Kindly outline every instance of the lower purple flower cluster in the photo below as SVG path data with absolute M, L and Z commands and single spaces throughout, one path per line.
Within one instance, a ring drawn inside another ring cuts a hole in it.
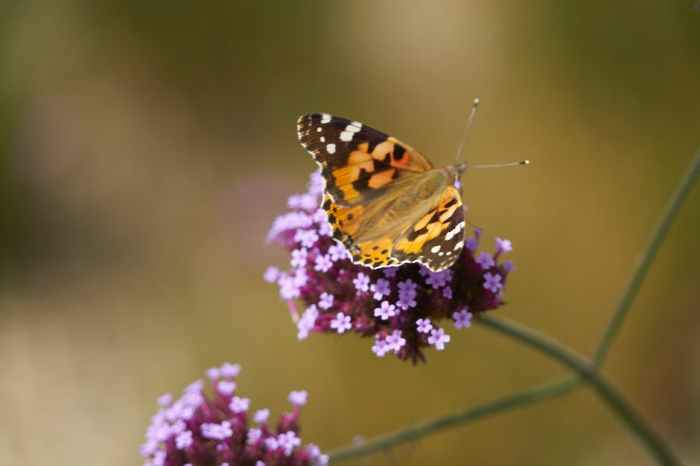
M 319 208 L 324 186 L 320 172 L 315 172 L 312 176 L 306 193 L 290 196 L 288 203 L 290 211 L 276 218 L 267 239 L 277 242 L 291 252 L 290 268 L 286 272 L 271 266 L 265 273 L 265 281 L 278 284 L 281 297 L 288 303 L 291 315 L 297 326 L 299 340 L 307 338 L 311 332 L 342 334 L 353 332 L 375 339 L 371 349 L 379 358 L 391 353 L 403 360 L 425 360 L 422 349 L 428 347 L 443 351 L 452 337 L 437 323 L 443 319 L 450 319 L 457 330 L 469 327 L 473 315 L 497 308 L 503 304 L 502 295 L 507 276 L 513 267 L 510 261 L 500 262 L 501 256 L 513 249 L 510 241 L 496 237 L 495 253 L 477 252 L 481 233 L 477 228 L 473 237 L 467 238 L 461 255 L 450 269 L 435 273 L 418 263 L 374 270 L 352 262 L 345 247 L 334 240 L 324 211 Z M 303 303 L 303 311 L 298 309 L 298 303 Z
M 307 402 L 307 392 L 295 390 L 288 395 L 293 410 L 282 415 L 275 428 L 268 426 L 269 409 L 259 409 L 252 414 L 252 425 L 248 425 L 251 400 L 237 395 L 236 378 L 240 371 L 240 365 L 225 363 L 221 367 L 209 369 L 207 373 L 210 383 L 209 391 L 202 380 L 195 381 L 184 390 L 180 398 L 176 400 L 168 393 L 158 399 L 160 409 L 152 418 L 146 434 L 146 441 L 141 447 L 141 453 L 145 460 L 144 466 L 325 466 L 328 462 L 328 456 L 321 453 L 315 444 L 301 445 L 298 421 L 301 406 Z

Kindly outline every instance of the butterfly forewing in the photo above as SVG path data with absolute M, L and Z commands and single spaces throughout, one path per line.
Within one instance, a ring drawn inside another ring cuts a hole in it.
M 435 270 L 441 270 L 452 264 L 462 246 L 464 217 L 460 194 L 448 181 L 455 177 L 452 169 L 433 169 L 431 163 L 413 148 L 394 138 L 356 121 L 320 113 L 300 116 L 297 126 L 299 141 L 318 163 L 326 183 L 323 206 L 336 239 L 344 244 L 350 252 L 354 262 L 376 268 L 417 261 Z
M 328 190 L 337 203 L 348 204 L 360 202 L 364 194 L 369 194 L 384 187 L 404 174 L 423 172 L 432 168 L 431 164 L 420 154 L 412 148 L 385 134 L 359 122 L 322 113 L 306 114 L 299 118 L 297 127 L 299 140 L 302 145 L 314 158 L 321 168 L 323 176 L 328 181 Z

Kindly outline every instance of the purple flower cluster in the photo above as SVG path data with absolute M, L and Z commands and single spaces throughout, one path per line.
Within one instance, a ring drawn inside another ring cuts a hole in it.
M 195 381 L 184 390 L 180 398 L 176 400 L 168 393 L 158 399 L 160 409 L 152 418 L 146 433 L 146 441 L 141 447 L 141 453 L 145 460 L 144 466 L 325 466 L 328 462 L 328 456 L 321 453 L 315 444 L 301 445 L 298 421 L 301 406 L 307 403 L 306 391 L 293 391 L 288 395 L 293 410 L 282 415 L 275 428 L 268 426 L 269 409 L 260 409 L 249 415 L 251 400 L 240 396 L 236 393 L 236 378 L 240 371 L 240 365 L 225 363 L 221 367 L 209 369 L 207 373 L 210 387 L 207 391 L 202 380 Z M 249 426 L 249 416 L 253 418 Z
M 469 328 L 473 315 L 497 308 L 503 304 L 502 295 L 508 273 L 514 268 L 510 261 L 500 261 L 502 254 L 512 251 L 511 241 L 496 237 L 496 253 L 477 252 L 481 232 L 476 228 L 474 236 L 467 238 L 461 255 L 450 269 L 435 273 L 420 264 L 406 264 L 401 266 L 374 270 L 352 262 L 345 247 L 334 240 L 325 212 L 319 208 L 325 182 L 318 171 L 311 175 L 307 193 L 290 196 L 288 203 L 290 211 L 276 218 L 267 239 L 279 243 L 291 253 L 290 267 L 286 272 L 272 266 L 265 271 L 264 280 L 278 285 L 281 298 L 287 302 L 293 319 L 297 326 L 299 340 L 307 338 L 311 332 L 347 334 L 352 332 L 375 339 L 371 349 L 379 358 L 392 353 L 403 360 L 425 360 L 422 348 L 433 347 L 439 351 L 444 350 L 451 338 L 437 323 L 443 319 L 450 319 L 455 329 Z

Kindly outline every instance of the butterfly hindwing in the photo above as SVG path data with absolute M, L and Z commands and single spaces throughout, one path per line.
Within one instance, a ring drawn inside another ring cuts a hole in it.
M 442 270 L 451 266 L 459 255 L 464 245 L 464 233 L 465 223 L 464 208 L 459 191 L 450 185 L 441 193 L 439 201 L 435 207 L 427 212 L 400 237 L 396 241 L 394 256 L 399 262 L 420 262 L 434 271 Z
M 390 230 L 379 236 L 365 239 L 361 235 L 355 240 L 350 236 L 342 235 L 337 237 L 349 250 L 354 262 L 373 268 L 378 268 L 395 265 L 418 262 L 435 271 L 443 270 L 451 266 L 459 255 L 463 247 L 465 220 L 461 197 L 454 187 L 448 186 L 442 192 L 436 193 L 437 200 L 427 211 L 419 210 L 412 212 L 412 216 L 417 219 L 400 228 Z
M 359 204 L 351 207 L 339 205 L 335 202 L 332 195 L 326 192 L 322 202 L 322 207 L 325 211 L 335 239 L 343 244 L 349 252 L 353 249 L 354 238 L 357 234 L 363 217 L 364 207 Z
M 335 239 L 342 243 L 350 253 L 354 262 L 373 268 L 377 268 L 415 262 L 421 263 L 435 271 L 442 270 L 451 266 L 460 254 L 464 244 L 464 230 L 465 224 L 464 209 L 459 192 L 452 186 L 446 186 L 421 202 L 416 193 L 406 189 L 400 189 L 395 192 L 390 192 L 382 198 L 372 200 L 365 205 L 339 206 L 327 192 L 324 196 L 323 207 L 326 211 Z M 413 208 L 394 211 L 396 204 L 392 199 L 399 200 L 402 196 L 412 201 Z M 377 220 L 378 215 L 382 221 L 387 217 L 399 217 L 394 221 L 383 227 Z M 420 186 L 421 180 L 412 180 Z M 418 178 L 427 178 L 427 174 Z M 380 214 L 373 215 L 373 211 Z

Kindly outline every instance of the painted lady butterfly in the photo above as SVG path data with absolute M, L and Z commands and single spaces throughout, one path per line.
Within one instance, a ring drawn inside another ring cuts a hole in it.
M 423 156 L 413 148 L 394 138 L 358 122 L 326 114 L 315 113 L 301 116 L 297 125 L 299 142 L 315 159 L 326 182 L 322 207 L 326 212 L 335 239 L 345 245 L 355 263 L 374 268 L 378 268 L 416 262 L 425 265 L 434 272 L 450 268 L 460 254 L 464 244 L 465 216 L 458 183 L 465 168 L 465 163 L 437 169 Z

